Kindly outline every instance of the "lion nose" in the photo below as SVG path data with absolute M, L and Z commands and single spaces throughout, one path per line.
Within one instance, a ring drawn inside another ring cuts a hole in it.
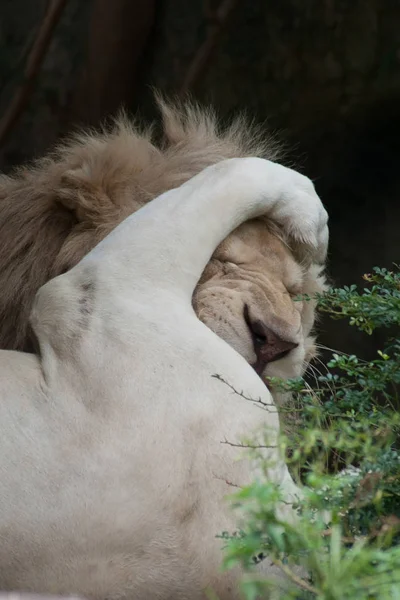
M 298 344 L 281 338 L 268 328 L 264 327 L 265 332 L 263 336 L 260 344 L 255 339 L 254 348 L 258 360 L 266 363 L 270 363 L 285 357 L 292 350 L 298 346 Z
M 249 316 L 248 308 L 246 305 L 244 316 L 251 333 L 253 342 L 254 350 L 257 357 L 257 364 L 262 371 L 268 363 L 276 361 L 288 355 L 290 351 L 298 347 L 298 343 L 283 339 L 273 331 L 264 323 L 260 320 L 256 320 L 252 321 Z

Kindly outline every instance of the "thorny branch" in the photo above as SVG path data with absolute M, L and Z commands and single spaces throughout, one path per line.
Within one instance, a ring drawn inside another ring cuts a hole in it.
M 224 482 L 225 483 L 229 486 L 232 487 L 240 489 L 243 487 L 223 477 L 217 476 L 214 472 L 213 474 L 214 478 Z
M 257 405 L 261 405 L 263 409 L 264 408 L 268 408 L 270 406 L 275 407 L 274 403 L 267 403 L 261 400 L 261 398 L 255 399 L 245 395 L 243 391 L 239 392 L 229 383 L 225 380 L 218 374 L 213 374 L 212 377 L 222 382 L 226 385 L 231 389 L 233 393 L 248 401 L 252 402 Z M 225 437 L 225 440 L 220 442 L 221 444 L 225 444 L 229 445 L 233 447 L 253 449 L 275 449 L 279 446 L 273 445 L 269 445 L 261 444 L 255 445 L 240 443 L 235 443 L 229 442 Z
M 235 443 L 229 442 L 225 437 L 225 440 L 220 442 L 222 444 L 226 444 L 233 447 L 245 448 L 254 449 L 275 449 L 279 447 L 276 445 L 268 445 L 262 444 L 254 445 L 242 443 Z
M 244 394 L 243 390 L 239 392 L 239 391 L 234 388 L 230 383 L 223 379 L 223 377 L 218 374 L 213 374 L 212 377 L 220 381 L 226 385 L 231 389 L 233 393 L 239 396 L 245 400 L 251 402 L 264 408 L 270 407 L 277 408 L 273 402 L 269 403 L 263 401 L 260 396 L 257 400 Z M 279 412 L 277 411 L 268 411 L 269 412 Z
M 317 595 L 319 591 L 302 578 L 298 576 L 285 564 L 281 560 L 277 559 L 271 559 L 273 563 L 283 571 L 291 581 L 302 589 L 312 594 Z
M 215 11 L 210 6 L 209 0 L 206 3 L 205 11 L 208 24 L 208 34 L 206 38 L 200 46 L 194 56 L 192 61 L 189 66 L 182 85 L 179 91 L 179 96 L 183 96 L 190 91 L 205 72 L 212 57 L 212 53 L 215 48 L 222 33 L 227 24 L 228 18 L 237 3 L 237 0 L 223 0 L 219 7 Z
M 7 136 L 13 128 L 24 110 L 28 102 L 34 86 L 35 81 L 49 46 L 53 33 L 58 22 L 67 3 L 67 0 L 51 0 L 49 5 L 27 58 L 23 80 L 21 84 L 17 89 L 9 106 L 0 122 L 0 146 L 3 144 Z

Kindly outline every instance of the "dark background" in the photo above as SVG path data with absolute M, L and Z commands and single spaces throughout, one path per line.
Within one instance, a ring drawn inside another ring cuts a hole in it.
M 197 100 L 214 105 L 223 118 L 244 110 L 268 129 L 277 131 L 290 150 L 288 159 L 314 180 L 331 218 L 331 243 L 329 269 L 335 284 L 361 283 L 361 275 L 375 265 L 389 266 L 400 258 L 400 170 L 400 0 L 65 0 L 0 0 L 0 114 L 3 131 L 0 135 L 0 169 L 8 172 L 13 166 L 44 153 L 62 135 L 79 124 L 97 125 L 107 116 L 117 111 L 121 104 L 148 120 L 155 117 L 150 86 L 181 96 L 188 88 Z M 371 357 L 381 343 L 378 336 L 372 338 L 370 344 L 342 325 L 322 323 L 322 341 L 329 346 Z M 60 7 L 43 62 L 33 66 L 35 85 L 26 86 L 25 64 L 31 59 L 32 45 L 50 9 Z M 4 132 L 17 93 L 23 95 L 23 102 Z

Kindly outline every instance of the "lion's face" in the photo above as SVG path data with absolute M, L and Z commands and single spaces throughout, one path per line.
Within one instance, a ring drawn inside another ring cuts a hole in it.
M 287 378 L 301 375 L 315 352 L 314 340 L 310 335 L 314 319 L 314 302 L 294 301 L 294 297 L 303 293 L 311 294 L 322 288 L 322 282 L 314 268 L 305 270 L 296 261 L 289 249 L 262 221 L 252 221 L 241 226 L 219 246 L 205 270 L 193 297 L 193 305 L 198 316 L 206 325 L 244 357 L 260 375 Z

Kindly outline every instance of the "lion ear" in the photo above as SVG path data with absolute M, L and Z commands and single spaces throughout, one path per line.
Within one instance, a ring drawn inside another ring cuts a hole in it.
M 91 198 L 93 201 L 94 191 L 90 179 L 90 171 L 85 165 L 78 168 L 65 171 L 60 178 L 60 184 L 57 193 L 57 201 L 67 209 L 74 213 L 79 222 L 86 221 L 87 217 L 90 213 L 88 210 Z
M 166 146 L 186 145 L 197 151 L 201 148 L 205 149 L 209 149 L 211 145 L 218 145 L 219 139 L 216 114 L 210 109 L 206 110 L 195 103 L 188 100 L 185 101 L 167 102 L 158 91 L 155 95 L 156 103 L 161 114 L 163 136 Z
M 111 190 L 106 178 L 102 179 L 96 176 L 96 172 L 91 167 L 89 163 L 86 163 L 77 168 L 65 171 L 61 177 L 60 184 L 57 194 L 58 202 L 75 214 L 77 221 L 91 227 L 97 226 L 105 224 L 111 219 L 115 220 L 117 208 L 112 200 Z

